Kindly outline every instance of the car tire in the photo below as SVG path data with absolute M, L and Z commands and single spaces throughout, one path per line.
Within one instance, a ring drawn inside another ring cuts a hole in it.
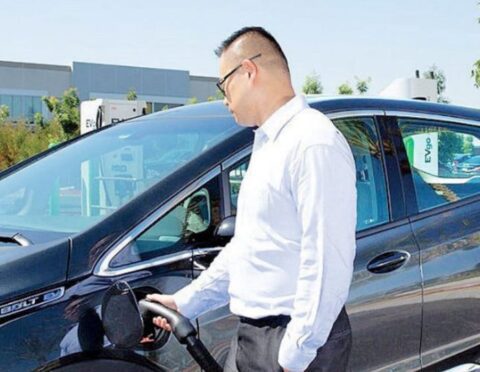
M 35 370 L 37 372 L 78 372 L 91 371 L 114 372 L 153 372 L 162 372 L 166 371 L 149 360 L 140 356 L 132 352 L 119 350 L 103 350 L 96 353 L 79 353 L 73 354 L 49 363 L 42 367 Z

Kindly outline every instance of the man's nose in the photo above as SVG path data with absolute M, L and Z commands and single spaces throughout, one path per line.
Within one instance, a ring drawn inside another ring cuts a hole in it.
M 223 100 L 223 104 L 228 108 L 229 105 L 228 100 L 226 96 L 224 96 Z

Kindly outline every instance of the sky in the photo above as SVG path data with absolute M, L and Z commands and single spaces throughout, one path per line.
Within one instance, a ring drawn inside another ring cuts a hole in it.
M 372 78 L 368 95 L 376 95 L 396 78 L 413 77 L 418 68 L 422 73 L 434 64 L 445 73 L 447 79 L 445 95 L 452 103 L 480 108 L 480 89 L 476 89 L 470 76 L 473 63 L 480 58 L 480 7 L 475 0 L 294 0 L 197 1 L 125 0 L 0 0 L 0 33 L 3 37 L 0 52 L 0 60 L 65 65 L 71 65 L 73 61 L 187 70 L 193 75 L 218 76 L 218 60 L 212 51 L 231 33 L 244 26 L 262 26 L 272 33 L 281 45 L 289 61 L 294 87 L 300 93 L 306 74 L 318 74 L 324 88 L 324 94 L 333 95 L 341 83 L 348 82 L 354 86 L 356 77 L 361 79 Z

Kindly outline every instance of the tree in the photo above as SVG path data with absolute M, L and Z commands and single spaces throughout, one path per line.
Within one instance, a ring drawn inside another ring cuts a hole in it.
M 440 132 L 438 137 L 439 149 L 438 148 L 439 160 L 440 162 L 446 164 L 452 161 L 454 157 L 454 154 L 463 152 L 463 148 L 464 144 L 463 137 L 453 132 L 443 131 L 445 132 Z
M 8 118 L 10 113 L 9 111 L 9 107 L 5 105 L 1 105 L 0 108 L 0 124 L 1 124 L 5 123 Z
M 197 97 L 191 97 L 191 98 L 187 100 L 186 105 L 190 105 L 198 103 L 198 101 Z
M 449 101 L 445 96 L 444 98 L 443 94 L 446 88 L 446 78 L 444 72 L 438 68 L 434 63 L 428 70 L 423 73 L 423 77 L 427 79 L 432 79 L 436 80 L 437 84 L 437 102 L 444 103 L 449 103 Z
M 462 153 L 467 154 L 473 154 L 474 148 L 473 142 L 474 140 L 473 136 L 466 136 L 464 139 L 463 145 L 463 149 Z
M 474 69 L 471 71 L 471 75 L 474 80 L 474 85 L 476 88 L 480 88 L 480 59 L 473 64 Z M 477 18 L 478 22 L 480 23 L 480 18 Z M 480 5 L 480 1 L 476 4 Z
M 343 95 L 351 95 L 353 94 L 353 90 L 351 86 L 350 86 L 348 82 L 346 82 L 342 84 L 338 87 L 338 94 Z
M 313 73 L 307 76 L 306 75 L 304 84 L 302 88 L 302 92 L 306 94 L 322 94 L 323 90 L 323 87 L 321 83 L 319 75 Z
M 47 97 L 42 97 L 43 102 L 45 103 L 48 109 L 51 113 L 53 113 L 58 110 L 59 102 L 58 98 L 54 96 L 49 96 Z
M 136 101 L 137 99 L 137 94 L 135 90 L 136 89 L 131 88 L 127 93 L 126 97 L 128 101 Z
M 362 80 L 356 76 L 355 75 L 356 83 L 356 89 L 361 96 L 369 90 L 369 85 L 372 79 L 369 77 L 363 80 Z
M 476 88 L 480 88 L 480 59 L 476 61 L 473 66 L 474 68 L 471 73 L 471 75 L 474 79 L 474 85 Z
M 209 102 L 219 100 L 223 100 L 224 98 L 224 97 L 223 93 L 219 90 L 217 89 L 215 94 L 216 95 L 207 97 L 207 101 Z
M 27 126 L 25 122 L 20 120 L 16 124 L 7 122 L 3 125 L 0 125 L 0 171 L 11 166 L 48 148 L 53 144 L 58 144 L 66 139 L 65 135 L 61 126 L 57 121 L 53 121 L 49 124 L 43 127 L 37 126 L 35 127 Z
M 35 125 L 40 127 L 44 127 L 45 123 L 44 119 L 41 113 L 40 112 L 36 112 L 34 115 L 34 123 Z
M 64 92 L 63 96 L 59 99 L 53 96 L 42 98 L 48 109 L 53 115 L 53 120 L 58 121 L 61 125 L 66 135 L 70 138 L 79 134 L 80 118 L 79 108 L 80 102 L 75 88 L 69 88 Z

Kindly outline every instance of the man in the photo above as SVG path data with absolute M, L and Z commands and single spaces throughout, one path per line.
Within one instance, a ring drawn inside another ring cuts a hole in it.
M 232 345 L 225 369 L 244 371 L 340 371 L 346 369 L 351 343 L 350 325 L 344 308 L 352 276 L 355 251 L 356 199 L 354 161 L 348 143 L 327 117 L 309 108 L 304 97 L 294 95 L 287 59 L 275 39 L 261 27 L 248 27 L 237 31 L 224 41 L 217 51 L 220 61 L 220 79 L 218 86 L 225 96 L 224 103 L 240 125 L 256 127 L 253 150 L 248 170 L 240 188 L 235 234 L 231 242 L 225 247 L 207 270 L 191 284 L 173 295 L 151 295 L 150 298 L 178 310 L 191 319 L 229 302 L 231 311 L 240 317 L 238 336 Z M 153 321 L 160 328 L 171 329 L 165 319 L 157 318 Z

